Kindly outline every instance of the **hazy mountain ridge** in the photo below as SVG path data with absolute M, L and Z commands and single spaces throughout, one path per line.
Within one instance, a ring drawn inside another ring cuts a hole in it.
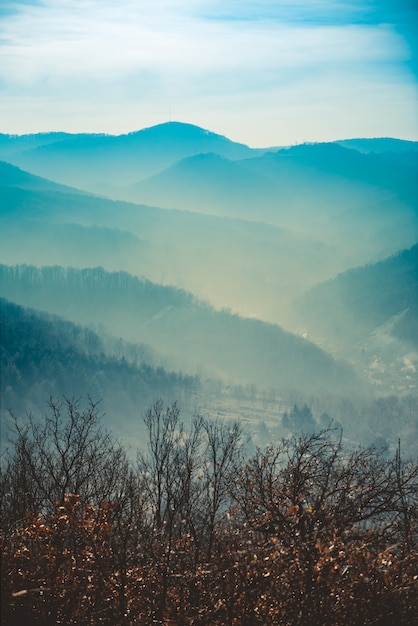
M 47 132 L 43 133 L 24 134 L 22 135 L 0 133 L 0 153 L 3 158 L 27 150 L 35 149 L 36 148 L 60 141 L 65 138 L 71 136 L 71 133 L 60 132 Z
M 172 211 L 101 198 L 34 177 L 13 166 L 6 164 L 0 170 L 0 190 L 3 200 L 0 210 L 0 262 L 13 263 L 72 265 L 77 267 L 101 265 L 108 269 L 126 270 L 137 275 L 145 275 L 155 282 L 175 284 L 211 301 L 217 307 L 227 306 L 239 311 L 276 322 L 283 321 L 288 300 L 317 282 L 350 265 L 350 257 L 346 257 L 345 251 L 306 235 L 258 222 L 182 211 Z M 328 265 L 332 257 L 333 268 Z
M 313 389 L 320 389 L 325 381 L 344 388 L 356 384 L 354 373 L 346 366 L 336 362 L 312 343 L 283 331 L 280 327 L 255 320 L 245 319 L 226 311 L 216 312 L 213 308 L 181 290 L 165 287 L 135 278 L 126 273 L 109 273 L 99 268 L 79 270 L 61 268 L 9 267 L 1 265 L 0 270 L 1 295 L 23 305 L 43 309 L 63 316 L 78 323 L 100 323 L 113 334 L 128 340 L 149 344 L 178 363 L 178 367 L 187 371 L 204 371 L 237 382 L 252 382 L 265 387 Z
M 109 180 L 115 187 L 147 177 L 185 157 L 205 152 L 214 152 L 233 159 L 261 153 L 260 149 L 252 149 L 245 145 L 234 142 L 222 136 L 193 125 L 174 122 L 169 122 L 123 135 L 113 135 L 79 134 L 53 137 L 49 142 L 46 136 L 45 141 L 31 148 L 28 140 L 23 150 L 16 139 L 17 151 L 12 153 L 13 137 L 9 137 L 7 149 L 3 149 L 0 141 L 0 158 L 7 157 L 7 160 L 36 174 L 52 178 L 58 182 L 100 193 L 107 189 L 110 193 Z
M 218 307 L 223 305 L 276 322 L 291 321 L 285 313 L 288 300 L 309 287 L 351 266 L 377 260 L 415 243 L 418 236 L 417 165 L 408 152 L 363 154 L 335 143 L 305 144 L 233 161 L 214 152 L 187 157 L 156 176 L 147 201 L 162 199 L 167 205 L 218 213 L 218 220 L 182 210 L 168 212 L 161 209 L 109 201 L 16 172 L 6 165 L 0 168 L 4 218 L 8 209 L 18 214 L 3 223 L 4 262 L 74 265 L 102 265 L 109 269 L 122 269 L 148 276 L 155 282 L 172 283 L 211 300 Z M 169 123 L 120 137 L 100 135 L 54 136 L 57 151 L 63 140 L 82 147 L 92 141 L 94 147 L 108 141 L 136 145 L 139 138 L 158 152 L 163 146 L 190 145 L 200 148 L 203 141 L 232 146 L 234 142 L 190 125 Z M 366 140 L 368 145 L 384 148 L 405 145 L 401 140 Z M 276 224 L 276 230 L 263 228 L 260 220 Z M 14 242 L 20 229 L 23 245 L 17 247 Z M 118 164 L 118 154 L 110 150 L 114 163 Z M 245 224 L 243 216 L 258 223 Z M 226 215 L 240 221 L 224 221 Z M 170 171 L 171 182 L 163 178 Z M 24 215 L 26 223 L 17 223 Z M 194 259 L 192 272 L 189 258 Z M 86 159 L 92 161 L 87 150 Z
M 269 180 L 262 174 L 252 172 L 240 161 L 232 160 L 214 153 L 207 153 L 187 157 L 177 162 L 166 169 L 120 192 L 127 200 L 136 201 L 141 198 L 143 202 L 169 208 L 183 209 L 212 214 L 246 217 L 263 220 L 266 216 L 262 209 L 258 214 L 254 208 L 255 204 L 261 209 L 263 203 L 269 200 Z
M 404 372 L 403 378 L 408 377 L 410 388 L 415 388 L 418 384 L 417 374 L 418 366 L 418 243 L 411 248 L 402 251 L 380 262 L 352 269 L 314 288 L 297 301 L 296 308 L 299 319 L 305 326 L 310 334 L 335 353 L 341 355 L 349 355 L 365 364 L 367 360 L 372 360 L 381 373 L 396 367 Z
M 351 269 L 339 275 L 333 279 L 314 288 L 299 301 L 299 308 L 304 310 L 312 319 L 322 323 L 324 328 L 330 328 L 331 319 L 336 317 L 334 307 L 338 303 L 341 308 L 347 310 L 355 322 L 355 328 L 360 337 L 386 322 L 390 318 L 415 305 L 418 301 L 418 244 L 407 250 L 403 250 L 392 256 L 380 262 Z M 324 316 L 327 310 L 332 312 L 332 316 Z M 409 338 L 418 341 L 418 336 Z
M 300 145 L 233 162 L 208 155 L 189 157 L 120 193 L 130 200 L 171 208 L 179 208 L 219 215 L 240 216 L 311 233 L 321 239 L 332 238 L 342 246 L 354 245 L 360 237 L 363 249 L 367 244 L 379 254 L 394 252 L 388 248 L 388 231 L 394 232 L 396 214 L 398 239 L 397 246 L 413 244 L 407 235 L 411 232 L 418 237 L 418 159 L 410 158 L 409 153 L 367 154 L 332 143 Z
M 70 187 L 64 186 L 44 178 L 29 173 L 5 161 L 0 161 L 0 179 L 2 187 L 18 187 L 24 189 L 35 190 L 52 190 L 72 192 L 75 190 Z
M 348 140 L 347 148 L 342 141 L 324 144 L 303 144 L 284 149 L 253 149 L 193 125 L 173 122 L 160 125 L 125 135 L 60 135 L 34 148 L 10 154 L 10 149 L 3 158 L 32 172 L 63 183 L 112 197 L 159 206 L 264 219 L 282 225 L 286 205 L 300 217 L 298 207 L 302 203 L 304 207 L 334 203 L 348 191 L 343 186 L 357 184 L 356 203 L 360 202 L 365 191 L 361 184 L 389 188 L 400 199 L 410 203 L 416 200 L 417 187 L 411 183 L 418 175 L 417 159 L 405 158 L 405 142 L 411 151 L 416 143 L 392 139 Z M 222 156 L 225 160 L 223 170 L 218 161 L 217 168 L 201 172 L 201 155 L 210 153 Z M 337 188 L 331 196 L 326 187 L 337 184 Z M 380 201 L 375 192 L 373 202 Z M 371 150 L 361 150 L 366 144 Z M 3 154 L 0 141 L 0 159 Z
M 403 152 L 418 151 L 418 142 L 414 141 L 398 139 L 387 137 L 380 138 L 362 138 L 338 140 L 336 142 L 343 146 L 365 152 Z
M 25 161 L 9 159 L 31 171 L 73 186 L 116 198 L 170 208 L 262 221 L 312 236 L 323 242 L 337 244 L 347 255 L 351 247 L 356 246 L 352 263 L 374 261 L 414 244 L 418 236 L 418 160 L 414 151 L 403 151 L 405 142 L 393 139 L 348 140 L 368 143 L 375 151 L 360 152 L 339 142 L 319 144 L 303 144 L 284 149 L 256 150 L 191 125 L 171 122 L 128 134 L 119 136 L 81 134 L 65 138 L 26 152 Z M 53 154 L 43 163 L 42 154 Z M 369 249 L 369 258 L 363 255 Z
M 43 409 L 48 398 L 63 395 L 69 398 L 89 395 L 96 401 L 101 400 L 102 410 L 111 415 L 113 420 L 119 421 L 122 428 L 127 427 L 155 397 L 164 397 L 168 399 L 191 397 L 199 387 L 199 378 L 177 374 L 149 364 L 147 360 L 152 353 L 148 348 L 138 346 L 136 366 L 124 358 L 115 356 L 98 335 L 93 331 L 60 318 L 20 306 L 0 297 L 1 359 L 1 386 L 2 410 L 10 407 L 15 411 L 25 411 L 29 407 L 38 411 Z

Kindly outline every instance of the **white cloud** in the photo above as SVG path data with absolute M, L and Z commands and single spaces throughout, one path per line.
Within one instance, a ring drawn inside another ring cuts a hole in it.
M 312 81 L 317 84 L 319 101 L 322 89 L 324 109 L 328 114 L 327 88 L 352 83 L 358 99 L 363 92 L 363 81 L 385 86 L 396 71 L 403 80 L 397 87 L 399 94 L 411 92 L 403 88 L 409 81 L 405 68 L 409 48 L 391 27 L 368 24 L 344 24 L 341 19 L 342 12 L 358 13 L 358 3 L 330 2 L 278 2 L 228 1 L 223 3 L 185 0 L 155 0 L 151 2 L 127 0 L 46 0 L 40 5 L 21 5 L 20 11 L 3 17 L 0 39 L 0 95 L 3 101 L 2 124 L 17 124 L 17 112 L 13 115 L 11 103 L 22 102 L 43 102 L 47 110 L 61 106 L 63 124 L 70 119 L 64 112 L 69 103 L 76 104 L 79 118 L 90 124 L 93 108 L 100 106 L 105 115 L 96 115 L 111 132 L 134 108 L 146 117 L 161 106 L 166 110 L 171 105 L 193 116 L 192 104 L 208 112 L 208 120 L 214 119 L 210 109 L 216 105 L 221 126 L 223 105 L 225 120 L 229 119 L 228 102 L 233 102 L 237 117 L 250 115 L 248 103 L 285 92 L 306 101 L 310 98 Z M 350 111 L 350 94 L 346 92 L 346 108 Z M 314 12 L 318 19 L 312 22 L 306 18 Z M 36 107 L 32 107 L 33 122 L 36 127 Z

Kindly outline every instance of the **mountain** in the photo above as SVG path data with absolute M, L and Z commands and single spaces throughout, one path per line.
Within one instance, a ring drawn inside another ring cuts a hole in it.
M 36 177 L 7 163 L 0 164 L 0 262 L 83 267 L 102 266 L 108 270 L 124 270 L 159 283 L 172 284 L 189 291 L 219 307 L 229 307 L 244 314 L 284 325 L 293 330 L 297 328 L 290 310 L 290 301 L 314 285 L 354 266 L 376 261 L 414 244 L 418 238 L 418 218 L 417 167 L 407 154 L 365 154 L 333 144 L 313 144 L 272 152 L 254 158 L 234 161 L 213 153 L 188 157 L 140 185 L 148 186 L 146 200 L 164 201 L 171 206 L 178 204 L 179 209 L 172 210 L 107 199 Z
M 377 153 L 382 152 L 418 152 L 418 142 L 398 139 L 394 138 L 359 138 L 355 139 L 351 139 L 339 140 L 337 143 L 345 147 L 352 148 L 361 152 L 373 152 Z
M 339 275 L 334 279 L 318 285 L 297 301 L 296 308 L 299 320 L 311 337 L 339 356 L 364 365 L 370 363 L 384 378 L 390 375 L 396 379 L 399 386 L 405 385 L 412 391 L 418 384 L 418 245 L 412 247 L 377 263 L 352 269 Z
M 4 352 L 7 374 L 5 393 L 17 403 L 27 392 L 40 403 L 51 393 L 96 392 L 131 416 L 132 405 L 142 402 L 132 389 L 137 385 L 145 399 L 165 388 L 184 399 L 189 392 L 179 371 L 201 378 L 201 398 L 211 389 L 206 408 L 231 417 L 241 401 L 240 415 L 263 420 L 273 434 L 284 409 L 307 402 L 317 419 L 325 412 L 344 424 L 344 432 L 357 441 L 356 429 L 373 441 L 378 432 L 388 441 L 397 441 L 391 414 L 402 415 L 406 433 L 417 401 L 408 403 L 417 388 L 417 302 L 416 243 L 418 239 L 418 168 L 416 143 L 390 139 L 363 139 L 256 150 L 191 125 L 171 123 L 120 136 L 58 133 L 0 137 L 0 264 L 0 295 L 20 305 L 49 313 L 9 312 L 8 338 L 18 341 Z M 389 393 L 399 396 L 395 410 L 391 401 L 376 402 Z M 379 391 L 371 400 L 369 382 Z
M 176 122 L 169 122 L 124 135 L 65 134 L 55 133 L 48 135 L 34 135 L 31 146 L 30 135 L 23 138 L 16 136 L 2 136 L 0 143 L 0 158 L 26 169 L 32 173 L 52 179 L 58 182 L 102 194 L 115 195 L 115 189 L 149 176 L 185 157 L 205 152 L 213 152 L 231 159 L 243 158 L 263 152 L 232 141 L 222 136 L 193 125 Z
M 418 163 L 416 143 L 387 138 L 298 145 L 285 149 L 255 150 L 193 125 L 170 122 L 125 135 L 58 134 L 33 136 L 34 148 L 29 148 L 29 137 L 3 136 L 0 142 L 0 157 L 31 172 L 74 187 L 118 199 L 161 207 L 265 222 L 341 249 L 346 257 L 351 255 L 351 265 L 378 260 L 414 243 L 418 237 Z M 343 270 L 336 261 L 335 272 Z
M 305 235 L 257 221 L 206 215 L 192 212 L 167 210 L 106 199 L 54 183 L 27 173 L 7 163 L 0 163 L 0 262 L 84 267 L 100 265 L 109 270 L 125 270 L 136 275 L 146 276 L 155 282 L 176 285 L 212 302 L 217 307 L 226 307 L 275 322 L 284 322 L 288 301 L 314 284 L 350 266 L 358 256 L 346 256 L 345 251 L 335 245 L 315 240 L 309 233 Z
M 262 173 L 251 172 L 242 161 L 234 161 L 214 153 L 205 153 L 185 158 L 166 169 L 143 181 L 129 187 L 123 194 L 126 199 L 169 208 L 183 209 L 211 214 L 238 217 L 247 217 L 251 219 L 262 219 L 266 217 L 264 206 L 271 204 L 271 183 Z
M 109 273 L 99 268 L 78 270 L 58 267 L 38 268 L 27 266 L 8 267 L 1 265 L 0 270 L 0 295 L 22 305 L 42 309 L 81 324 L 100 324 L 109 332 L 126 340 L 149 344 L 176 364 L 176 368 L 191 372 L 201 371 L 239 383 L 254 383 L 263 387 L 294 388 L 319 392 L 324 387 L 332 386 L 334 390 L 351 388 L 359 383 L 354 374 L 347 366 L 337 362 L 311 343 L 284 331 L 280 327 L 253 319 L 247 319 L 226 311 L 217 311 L 185 291 L 159 285 L 133 277 L 126 273 Z
M 49 191 L 57 191 L 74 193 L 76 190 L 53 182 L 47 179 L 33 175 L 5 161 L 0 161 L 0 181 L 2 189 L 15 187 L 28 190 Z M 5 202 L 3 205 L 3 212 L 7 205 Z
M 130 199 L 160 206 L 198 210 L 202 207 L 209 212 L 259 217 L 276 224 L 287 218 L 286 212 L 297 210 L 297 214 L 315 212 L 337 215 L 359 202 L 364 208 L 374 196 L 374 203 L 380 200 L 380 204 L 388 198 L 382 198 L 382 189 L 390 193 L 390 200 L 408 202 L 418 214 L 417 194 L 418 159 L 409 153 L 367 154 L 343 147 L 337 143 L 300 145 L 233 162 L 213 154 L 203 154 L 188 158 L 131 187 L 129 191 Z M 347 206 L 347 192 L 351 203 Z
M 0 162 L 0 193 L 2 201 L 0 207 L 0 259 L 9 262 L 33 262 L 41 264 L 62 261 L 84 264 L 94 264 L 98 262 L 119 263 L 133 255 L 138 256 L 141 246 L 139 238 L 129 231 L 116 227 L 118 219 L 112 203 L 103 202 L 91 195 L 30 174 L 8 163 Z
M 66 138 L 70 138 L 72 134 L 61 132 L 51 132 L 47 133 L 41 133 L 21 135 L 0 133 L 0 150 L 1 158 L 7 159 L 8 156 L 27 150 L 31 150 L 43 146 L 61 141 Z
M 174 398 L 190 398 L 199 386 L 199 379 L 170 372 L 160 367 L 152 367 L 147 360 L 152 354 L 149 348 L 137 346 L 135 364 L 114 354 L 114 346 L 109 346 L 92 330 L 59 318 L 19 306 L 0 297 L 1 363 L 1 384 L 2 410 L 11 407 L 14 412 L 25 411 L 29 408 L 38 411 L 43 411 L 48 398 L 62 396 L 70 398 L 90 395 L 94 401 L 101 401 L 101 410 L 118 422 L 119 434 L 133 422 L 138 421 L 142 412 L 155 397 Z
M 211 154 L 202 155 L 186 158 L 149 178 L 129 187 L 124 196 L 133 201 L 217 215 L 226 215 L 260 221 L 310 235 L 324 242 L 337 244 L 344 252 L 357 254 L 357 262 L 367 253 L 370 260 L 376 260 L 414 243 L 418 236 L 418 160 L 413 152 L 367 154 L 343 147 L 337 143 L 300 145 L 248 159 L 233 161 Z
M 326 143 L 303 144 L 276 152 L 276 157 L 302 167 L 305 173 L 314 171 L 318 175 L 322 173 L 335 177 L 340 177 L 348 181 L 381 187 L 397 192 L 407 192 L 406 197 L 416 201 L 417 182 L 416 177 L 418 169 L 418 141 L 417 143 L 416 152 L 407 151 L 383 152 L 379 153 L 373 152 L 365 153 L 355 149 L 349 149 L 343 146 L 338 142 Z

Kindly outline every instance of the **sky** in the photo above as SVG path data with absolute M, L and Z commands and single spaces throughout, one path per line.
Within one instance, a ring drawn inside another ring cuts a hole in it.
M 167 0 L 0 0 L 0 132 L 18 134 L 48 131 L 126 133 L 171 120 L 191 123 L 255 147 L 289 145 L 306 141 L 325 141 L 344 138 L 388 136 L 418 140 L 417 2 L 411 0 Z

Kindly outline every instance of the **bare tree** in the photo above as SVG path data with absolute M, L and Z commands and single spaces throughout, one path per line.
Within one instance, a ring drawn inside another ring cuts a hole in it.
M 288 603 L 289 614 L 294 614 L 296 623 L 326 623 L 325 600 L 332 584 L 360 592 L 358 583 L 367 568 L 376 572 L 373 585 L 383 587 L 379 562 L 384 561 L 382 554 L 387 548 L 401 550 L 407 540 L 409 553 L 412 545 L 412 527 L 410 523 L 417 511 L 418 469 L 417 465 L 400 462 L 399 456 L 392 462 L 386 461 L 374 447 L 345 451 L 340 436 L 336 437 L 330 431 L 284 440 L 277 446 L 271 446 L 252 457 L 242 469 L 235 485 L 234 494 L 238 504 L 238 521 L 252 533 L 252 541 L 264 547 L 263 558 L 269 560 L 272 554 L 280 554 L 281 564 L 289 563 L 289 571 L 280 573 L 282 599 L 277 598 L 277 602 Z M 369 589 L 361 599 L 370 603 Z M 289 594 L 289 583 L 293 590 Z
M 193 570 L 200 561 L 203 553 L 207 561 L 211 559 L 217 527 L 225 516 L 230 503 L 230 484 L 236 470 L 243 438 L 241 426 L 236 422 L 229 424 L 216 420 L 203 419 L 198 413 L 191 421 L 187 430 L 180 417 L 180 409 L 176 403 L 166 407 L 162 401 L 157 401 L 147 410 L 144 419 L 148 435 L 147 450 L 138 455 L 138 468 L 148 495 L 149 519 L 155 537 L 152 546 L 154 557 L 160 564 L 160 598 L 154 614 L 156 620 L 162 619 L 171 577 L 187 568 Z M 184 547 L 187 543 L 187 561 Z
M 58 623 L 137 624 L 253 625 L 310 623 L 338 626 L 393 623 L 415 624 L 418 607 L 417 553 L 418 519 L 418 466 L 401 458 L 400 449 L 391 461 L 374 448 L 345 449 L 340 432 L 328 430 L 284 440 L 245 457 L 242 448 L 244 437 L 240 424 L 206 419 L 196 414 L 185 427 L 178 405 L 155 401 L 144 416 L 148 434 L 147 447 L 138 454 L 137 465 L 131 465 L 119 445 L 101 427 L 96 405 L 81 409 L 77 402 L 52 403 L 51 414 L 38 422 L 31 417 L 25 427 L 17 421 L 10 450 L 3 464 L 0 489 L 2 512 L 2 566 L 3 624 L 29 623 L 46 625 Z
M 231 504 L 231 485 L 234 481 L 242 458 L 241 454 L 244 441 L 242 426 L 236 421 L 230 424 L 218 420 L 206 420 L 204 426 L 206 437 L 206 445 L 204 455 L 205 462 L 204 467 L 205 480 L 204 484 L 206 499 L 206 513 L 205 526 L 207 535 L 206 550 L 206 558 L 210 560 L 212 552 L 216 527 L 226 515 Z
M 7 463 L 17 489 L 19 479 L 31 499 L 30 508 L 47 508 L 52 506 L 56 500 L 63 501 L 66 494 L 77 493 L 87 502 L 98 503 L 102 500 L 111 500 L 120 487 L 120 481 L 127 467 L 126 452 L 110 433 L 102 428 L 98 404 L 89 399 L 87 405 L 83 408 L 78 400 L 65 398 L 49 401 L 49 412 L 40 420 L 30 414 L 24 424 L 15 417 L 11 435 L 14 450 Z

